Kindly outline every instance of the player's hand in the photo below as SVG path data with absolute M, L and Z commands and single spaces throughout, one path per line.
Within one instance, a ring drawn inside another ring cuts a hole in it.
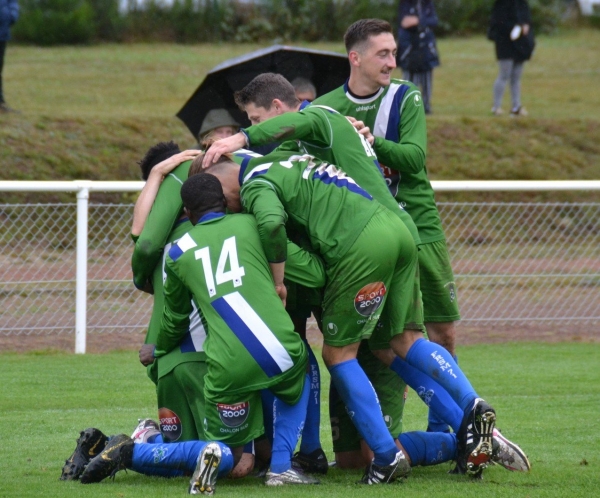
M 241 132 L 236 133 L 236 134 L 226 138 L 215 141 L 207 150 L 203 159 L 202 168 L 205 169 L 216 163 L 223 154 L 230 153 L 246 146 L 246 136 Z
M 139 351 L 139 360 L 143 366 L 148 366 L 154 362 L 154 355 L 155 345 L 151 344 L 143 344 Z
M 359 133 L 365 137 L 369 144 L 373 145 L 374 139 L 375 138 L 372 134 L 370 128 L 365 125 L 363 121 L 361 121 L 347 115 L 347 118 Z
M 162 179 L 166 176 L 174 169 L 179 165 L 184 162 L 188 160 L 192 160 L 203 152 L 200 150 L 193 149 L 191 150 L 186 150 L 170 157 L 159 163 L 153 167 L 150 174 L 161 175 Z
M 278 295 L 282 301 L 282 302 L 285 308 L 286 304 L 287 294 L 287 289 L 285 285 L 283 283 L 281 284 L 277 284 L 275 285 L 275 289 Z

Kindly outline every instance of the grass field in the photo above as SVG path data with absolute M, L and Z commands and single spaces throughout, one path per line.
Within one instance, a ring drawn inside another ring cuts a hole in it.
M 600 471 L 600 371 L 597 364 L 600 353 L 600 344 L 563 343 L 559 344 L 507 343 L 499 345 L 465 346 L 459 352 L 461 365 L 480 393 L 492 401 L 498 411 L 498 425 L 508 437 L 518 443 L 528 452 L 533 468 L 530 474 L 510 473 L 499 467 L 488 469 L 483 482 L 471 482 L 463 476 L 448 476 L 449 464 L 415 469 L 409 479 L 401 484 L 368 489 L 354 484 L 361 472 L 332 470 L 319 488 L 268 489 L 256 478 L 220 482 L 217 494 L 230 497 L 299 496 L 357 497 L 371 494 L 379 497 L 404 495 L 413 497 L 448 496 L 474 497 L 588 497 L 597 495 Z M 47 498 L 73 496 L 116 497 L 120 498 L 182 496 L 186 495 L 187 479 L 179 478 L 170 480 L 146 477 L 133 472 L 117 474 L 116 480 L 88 486 L 57 481 L 62 465 L 73 450 L 78 431 L 89 426 L 97 426 L 107 433 L 131 432 L 138 417 L 155 416 L 154 391 L 134 351 L 96 355 L 77 356 L 60 353 L 0 354 L 0 377 L 3 381 L 0 403 L 0 495 L 4 497 L 43 496 Z M 426 419 L 425 407 L 411 391 L 404 418 L 405 430 L 423 430 Z M 323 404 L 322 438 L 328 457 L 332 456 L 327 424 L 327 407 Z

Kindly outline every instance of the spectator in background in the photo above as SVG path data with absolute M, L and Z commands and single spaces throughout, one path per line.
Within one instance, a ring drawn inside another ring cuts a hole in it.
M 527 115 L 526 109 L 521 105 L 521 79 L 524 62 L 530 59 L 535 45 L 531 26 L 531 16 L 529 7 L 526 0 L 495 0 L 493 7 L 487 35 L 489 40 L 494 41 L 499 68 L 499 74 L 493 85 L 493 102 L 492 113 L 497 116 L 503 113 L 501 105 L 506 83 L 510 80 L 510 86 L 512 105 L 510 113 L 514 116 Z
M 198 136 L 198 142 L 202 150 L 207 144 L 207 139 L 213 139 L 217 140 L 231 136 L 238 132 L 240 126 L 226 109 L 214 109 L 209 111 L 202 123 Z
M 317 94 L 316 88 L 313 83 L 309 80 L 301 77 L 296 77 L 291 83 L 295 90 L 297 97 L 301 102 L 305 100 L 311 102 L 316 98 Z
M 434 34 L 432 30 L 438 23 L 438 18 L 432 0 L 400 0 L 398 18 L 400 26 L 398 36 L 397 65 L 403 69 L 403 78 L 420 87 L 423 99 L 425 114 L 431 114 L 432 78 L 433 68 L 440 65 Z
M 14 111 L 6 103 L 4 99 L 2 83 L 2 74 L 7 43 L 10 38 L 10 27 L 17 21 L 19 14 L 19 8 L 17 0 L 0 0 L 0 113 L 5 112 L 3 113 Z

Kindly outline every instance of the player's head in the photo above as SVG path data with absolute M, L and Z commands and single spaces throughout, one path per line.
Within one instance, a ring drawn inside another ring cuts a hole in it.
M 143 180 L 147 180 L 149 176 L 151 169 L 156 165 L 172 156 L 181 152 L 178 145 L 172 141 L 167 142 L 160 142 L 151 147 L 146 153 L 144 157 L 138 162 L 142 173 Z
M 279 74 L 271 73 L 264 73 L 257 76 L 241 90 L 235 92 L 234 97 L 236 103 L 242 111 L 246 112 L 251 123 L 256 124 L 281 114 L 297 110 L 300 104 L 293 86 L 286 78 Z
M 301 101 L 308 100 L 306 101 L 312 102 L 316 98 L 317 94 L 316 88 L 313 83 L 309 80 L 305 78 L 301 77 L 296 77 L 291 83 L 295 90 L 297 98 Z
M 392 70 L 396 67 L 396 53 L 397 47 L 392 28 L 389 22 L 379 19 L 362 19 L 352 24 L 347 30 L 344 36 L 344 40 L 351 68 L 351 88 L 353 81 L 376 91 L 377 87 L 386 86 L 390 84 Z
M 189 177 L 199 174 L 205 173 L 209 173 L 214 176 L 220 181 L 227 205 L 228 210 L 235 213 L 242 210 L 239 191 L 240 193 L 239 176 L 240 166 L 226 155 L 221 156 L 217 162 L 204 169 L 202 167 L 202 160 L 204 156 L 200 155 L 195 158 L 190 167 L 189 173 Z
M 183 203 L 185 212 L 192 224 L 196 224 L 204 215 L 210 212 L 225 213 L 226 202 L 220 181 L 213 175 L 209 173 L 201 173 L 189 177 L 182 185 L 180 193 Z

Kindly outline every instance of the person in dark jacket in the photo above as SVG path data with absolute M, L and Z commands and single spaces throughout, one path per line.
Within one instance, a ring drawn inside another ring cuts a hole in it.
M 397 65 L 403 69 L 403 78 L 420 87 L 424 104 L 425 114 L 431 114 L 432 78 L 433 68 L 440 65 L 434 34 L 432 30 L 438 23 L 438 18 L 432 0 L 400 0 L 398 18 L 400 26 L 398 34 L 398 46 Z
M 15 23 L 18 18 L 19 12 L 19 8 L 17 0 L 0 0 L 0 112 L 9 112 L 12 110 L 6 105 L 3 94 L 2 79 L 2 73 L 7 42 L 10 37 L 9 28 Z
M 534 46 L 533 32 L 531 28 L 531 13 L 526 0 L 495 0 L 492 11 L 488 34 L 488 38 L 495 43 L 495 49 L 499 67 L 499 73 L 493 87 L 493 104 L 492 113 L 496 115 L 502 114 L 501 104 L 506 84 L 510 81 L 511 100 L 512 100 L 511 114 L 516 116 L 527 114 L 521 103 L 521 79 L 524 62 L 530 59 Z

